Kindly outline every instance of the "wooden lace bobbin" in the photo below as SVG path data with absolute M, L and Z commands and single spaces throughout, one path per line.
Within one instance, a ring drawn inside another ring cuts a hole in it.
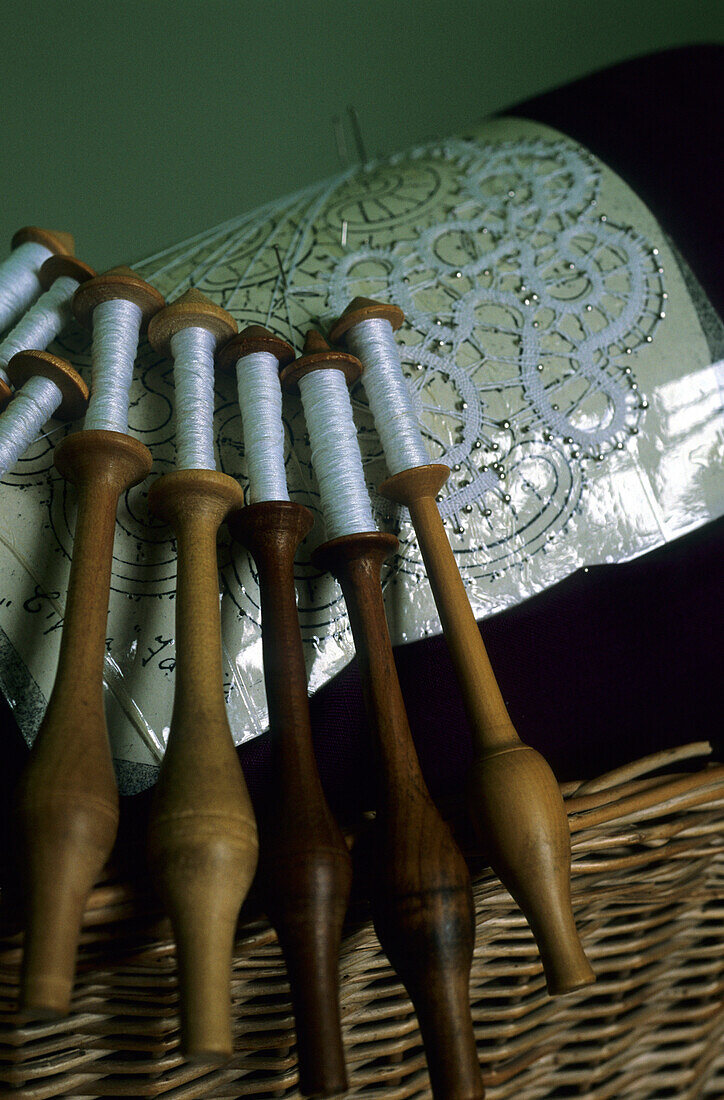
M 42 263 L 54 254 L 74 254 L 74 238 L 68 233 L 44 229 L 34 226 L 26 226 L 16 231 L 11 242 L 11 254 L 0 266 L 0 331 L 7 329 L 17 320 L 41 293 L 41 286 L 37 276 Z
M 16 392 L 14 400 L 19 403 L 32 387 L 34 379 L 43 379 L 51 385 L 42 387 L 51 397 L 32 419 L 26 418 L 16 427 L 8 422 L 14 411 L 14 401 L 0 420 L 0 478 L 35 440 L 47 419 L 53 417 L 62 421 L 71 421 L 82 416 L 87 406 L 89 393 L 87 386 L 80 376 L 67 361 L 44 351 L 22 351 L 13 356 L 8 365 L 8 373 Z M 14 436 L 11 457 L 5 454 L 9 434 Z
M 21 1007 L 34 1015 L 52 1015 L 67 1012 L 72 988 L 77 942 L 87 897 L 114 844 L 118 819 L 118 798 L 104 713 L 103 676 L 116 509 L 120 494 L 143 479 L 151 469 L 149 450 L 124 432 L 84 429 L 65 438 L 55 450 L 55 465 L 62 476 L 76 486 L 78 505 L 74 545 L 56 678 L 48 705 L 18 789 L 18 806 L 24 849 L 27 907 L 21 990 Z M 73 300 L 75 314 L 90 322 L 96 302 L 117 298 L 134 301 L 145 320 L 164 303 L 158 292 L 124 268 L 120 278 L 112 271 L 81 284 Z
M 301 1092 L 306 1095 L 327 1096 L 345 1092 L 347 1084 L 340 1023 L 338 961 L 341 936 L 351 885 L 351 860 L 344 840 L 324 797 L 312 746 L 305 662 L 295 596 L 294 559 L 298 547 L 313 525 L 312 513 L 297 502 L 264 498 L 265 486 L 256 484 L 249 468 L 252 503 L 234 514 L 229 521 L 230 532 L 251 552 L 257 567 L 260 591 L 265 684 L 272 744 L 274 805 L 260 822 L 260 862 L 258 878 L 268 916 L 278 935 L 288 970 L 295 1016 Z M 240 374 L 251 365 L 250 357 L 264 352 L 273 358 L 268 369 L 283 368 L 295 357 L 291 346 L 261 326 L 251 325 L 224 347 L 219 364 Z M 255 408 L 241 406 L 246 448 L 250 434 L 248 420 Z M 283 455 L 279 452 L 279 480 L 283 482 Z
M 521 741 L 512 724 L 483 643 L 437 505 L 436 496 L 451 472 L 446 465 L 430 463 L 399 471 L 382 483 L 379 492 L 409 509 L 445 635 L 455 667 L 473 736 L 475 757 L 468 786 L 469 809 L 491 864 L 526 916 L 538 943 L 550 994 L 566 994 L 596 980 L 582 947 L 573 916 L 570 892 L 570 836 L 566 812 L 555 777 L 543 757 Z M 332 329 L 331 340 L 355 344 L 352 330 L 369 319 L 385 321 L 396 331 L 405 317 L 397 307 L 363 298 L 354 298 Z M 375 369 L 375 364 L 365 364 L 367 371 Z
M 149 509 L 172 527 L 177 541 L 176 631 L 175 691 L 169 738 L 153 800 L 149 829 L 149 861 L 172 924 L 178 953 L 183 1049 L 186 1056 L 199 1060 L 220 1060 L 233 1054 L 230 995 L 232 956 L 238 914 L 256 870 L 258 846 L 253 810 L 230 731 L 224 698 L 217 556 L 217 531 L 230 512 L 243 504 L 243 491 L 234 479 L 211 468 L 181 468 L 156 480 L 149 494 Z M 193 289 L 152 318 L 148 338 L 155 350 L 174 357 L 173 337 L 187 330 L 204 330 L 199 336 L 211 357 L 211 378 L 206 378 L 207 365 L 198 366 L 212 389 L 214 349 L 236 332 L 236 322 L 228 313 Z M 211 432 L 213 397 L 209 396 L 206 452 L 214 456 Z M 187 426 L 177 417 L 177 453 Z M 175 366 L 177 390 L 181 383 L 177 356 Z
M 74 292 L 81 283 L 95 276 L 96 272 L 86 264 L 69 255 L 57 254 L 49 257 L 42 265 L 37 273 L 37 280 L 43 292 L 8 334 L 0 342 L 0 408 L 10 397 L 9 379 L 6 372 L 8 361 L 17 353 L 27 350 L 44 350 L 60 333 L 69 321 L 71 312 L 70 303 Z
M 382 561 L 398 546 L 395 536 L 372 530 L 337 536 L 318 548 L 314 557 L 319 565 L 332 571 L 342 586 L 356 647 L 368 718 L 378 754 L 379 768 L 373 908 L 373 919 L 381 944 L 411 997 L 419 1020 L 426 1051 L 435 1100 L 459 1100 L 482 1097 L 483 1091 L 470 1013 L 469 979 L 474 941 L 474 918 L 467 866 L 427 792 L 411 736 L 395 666 L 384 610 L 380 577 Z M 353 356 L 331 349 L 317 332 L 308 334 L 303 356 L 282 370 L 282 385 L 293 390 L 304 376 L 314 371 L 341 370 L 350 385 L 361 374 L 361 365 Z

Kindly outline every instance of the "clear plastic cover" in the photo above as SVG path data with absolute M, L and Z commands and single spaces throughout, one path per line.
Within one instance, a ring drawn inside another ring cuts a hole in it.
M 714 518 L 724 510 L 720 324 L 697 298 L 687 274 L 651 214 L 620 179 L 576 143 L 538 124 L 503 118 L 483 125 L 472 137 L 445 141 L 354 170 L 212 230 L 135 266 L 171 300 L 192 284 L 233 313 L 241 325 L 262 322 L 300 347 L 308 327 L 328 324 L 359 294 L 396 303 L 407 315 L 397 339 L 431 458 L 452 468 L 439 505 L 478 619 L 527 598 L 584 565 L 627 560 Z M 129 430 L 152 449 L 154 474 L 121 502 L 116 533 L 106 664 L 107 713 L 123 790 L 151 783 L 167 737 L 173 697 L 175 546 L 168 530 L 147 514 L 146 497 L 152 479 L 175 465 L 171 366 L 143 344 L 131 395 Z M 0 608 L 0 677 L 24 735 L 32 741 L 53 683 L 72 543 L 74 494 L 53 468 L 53 447 L 66 430 L 52 424 L 5 479 L 0 496 L 0 557 L 5 583 Z M 353 656 L 353 645 L 339 586 L 308 563 L 324 532 L 300 400 L 285 394 L 286 466 L 291 498 L 310 507 L 318 519 L 300 553 L 295 576 L 311 693 L 335 675 Z M 220 547 L 222 629 L 229 717 L 237 744 L 263 733 L 266 721 L 258 590 L 253 561 L 224 535 Z M 388 472 L 360 384 L 351 395 L 376 522 L 400 535 L 399 553 L 387 564 L 383 579 L 390 632 L 396 644 L 436 633 L 440 626 L 408 515 L 375 491 Z M 244 449 L 234 376 L 217 371 L 215 429 L 219 468 L 246 484 Z M 73 328 L 58 346 L 88 373 L 88 336 Z

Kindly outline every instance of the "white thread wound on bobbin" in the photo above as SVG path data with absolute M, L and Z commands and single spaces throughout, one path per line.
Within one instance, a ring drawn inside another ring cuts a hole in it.
M 312 460 L 319 487 L 328 540 L 349 534 L 376 531 L 364 477 L 352 410 L 344 374 L 336 369 L 312 371 L 299 379 L 299 384 L 312 450 Z
M 383 318 L 369 318 L 351 327 L 346 334 L 348 348 L 364 365 L 362 380 L 384 450 L 388 468 L 393 475 L 410 468 L 429 464 L 430 458 L 423 440 L 409 389 L 401 367 L 399 353 L 391 324 Z
M 40 294 L 42 289 L 37 273 L 44 262 L 53 254 L 48 248 L 36 242 L 25 242 L 12 251 L 10 255 L 0 266 L 0 332 L 15 322 Z
M 68 324 L 71 314 L 70 301 L 79 284 L 77 280 L 69 276 L 62 276 L 55 280 L 51 287 L 41 296 L 16 325 L 0 345 L 0 377 L 6 380 L 4 373 L 9 361 L 16 353 L 27 350 L 45 350 L 52 341 Z
M 176 414 L 176 445 L 177 469 L 216 469 L 213 440 L 214 394 L 214 356 L 216 345 L 216 338 L 209 330 L 202 327 L 192 326 L 178 331 L 171 337 L 170 346 L 174 362 L 174 371 Z
M 84 426 L 84 430 L 109 430 L 123 433 L 127 432 L 129 395 L 143 312 L 136 304 L 125 299 L 112 299 L 95 305 L 92 316 L 93 332 L 92 359 L 92 391 Z
M 53 381 L 44 377 L 37 375 L 28 379 L 16 393 L 13 399 L 0 417 L 0 478 L 12 468 L 31 443 L 37 438 L 43 426 L 60 405 L 62 398 L 61 391 Z
M 280 363 L 272 353 L 261 351 L 250 353 L 239 359 L 236 365 L 238 396 L 241 413 L 251 501 L 289 501 L 284 458 L 284 431 L 282 417 L 282 393 L 278 373 Z

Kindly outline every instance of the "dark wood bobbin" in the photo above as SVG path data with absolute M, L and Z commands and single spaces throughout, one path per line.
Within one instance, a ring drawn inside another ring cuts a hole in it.
M 252 806 L 231 735 L 224 698 L 217 556 L 217 531 L 230 512 L 243 504 L 243 493 L 235 479 L 212 469 L 181 469 L 162 476 L 153 484 L 148 497 L 149 510 L 171 526 L 177 540 L 176 622 L 176 655 L 174 701 L 168 741 L 152 803 L 148 840 L 149 861 L 157 888 L 172 922 L 178 957 L 183 1052 L 192 1059 L 214 1062 L 230 1057 L 233 1051 L 230 994 L 233 943 L 239 911 L 254 876 L 258 852 L 257 831 Z
M 470 1100 L 484 1096 L 472 1025 L 469 986 L 474 940 L 474 913 L 467 865 L 427 791 L 411 736 L 394 661 L 383 604 L 380 574 L 382 563 L 398 546 L 395 536 L 377 531 L 339 537 L 324 544 L 314 554 L 315 563 L 332 571 L 342 586 L 355 642 L 367 714 L 378 756 L 378 799 L 372 857 L 373 921 L 382 946 L 414 1003 L 424 1042 L 435 1100 Z
M 432 463 L 403 470 L 381 483 L 380 493 L 408 508 L 456 672 L 473 737 L 475 757 L 468 784 L 470 814 L 492 866 L 520 906 L 537 940 L 550 994 L 567 994 L 596 980 L 582 947 L 573 916 L 570 892 L 570 836 L 565 808 L 556 779 L 544 758 L 520 740 L 508 713 L 478 628 L 435 498 L 450 473 L 446 465 Z M 347 308 L 331 331 L 336 339 L 343 339 L 351 326 L 372 317 L 385 317 L 395 329 L 404 318 L 398 307 L 357 298 Z
M 348 353 L 333 349 L 319 332 L 312 329 L 306 335 L 302 356 L 291 362 L 281 370 L 280 377 L 282 388 L 294 393 L 298 392 L 298 383 L 300 378 L 313 371 L 335 369 L 342 371 L 349 388 L 359 379 L 363 372 L 363 367 L 359 360 Z
M 65 421 L 71 421 L 83 415 L 87 406 L 89 395 L 88 387 L 76 370 L 64 359 L 47 352 L 34 350 L 19 352 L 10 359 L 7 369 L 10 378 L 16 390 L 20 389 L 30 378 L 38 376 L 47 378 L 57 386 L 61 393 L 62 399 L 60 404 L 53 414 L 54 418 Z
M 154 350 L 167 356 L 171 354 L 171 339 L 177 332 L 192 327 L 206 328 L 215 338 L 217 348 L 225 343 L 236 334 L 238 326 L 232 315 L 194 288 L 192 288 L 154 315 L 148 326 L 148 340 Z
M 72 308 L 74 315 L 78 321 L 88 327 L 92 326 L 92 313 L 96 306 L 102 302 L 110 300 L 121 299 L 133 302 L 139 307 L 142 313 L 141 332 L 145 331 L 152 316 L 165 306 L 165 301 L 162 295 L 153 287 L 142 279 L 129 267 L 122 265 L 113 268 L 83 283 L 74 294 L 72 301 Z
M 69 254 L 55 254 L 47 259 L 41 266 L 38 274 L 38 278 L 44 291 L 48 290 L 58 278 L 69 277 L 81 284 L 98 275 L 93 268 Z
M 75 243 L 73 236 L 69 233 L 62 231 L 51 230 L 35 226 L 25 226 L 16 231 L 11 240 L 11 246 L 13 250 L 23 244 L 30 242 L 40 244 L 55 254 L 63 254 L 74 255 Z
M 32 1015 L 46 1016 L 67 1013 L 73 982 L 77 944 L 87 897 L 112 849 L 118 824 L 118 797 L 105 720 L 103 677 L 116 510 L 120 494 L 143 479 L 151 469 L 151 452 L 136 440 L 119 432 L 83 431 L 67 436 L 55 449 L 55 465 L 62 476 L 76 487 L 78 504 L 74 545 L 56 676 L 50 700 L 16 793 L 26 897 L 25 937 L 21 981 L 21 1008 Z
M 295 595 L 294 560 L 298 547 L 313 526 L 313 514 L 303 506 L 290 501 L 260 501 L 235 512 L 229 519 L 230 532 L 251 552 L 257 567 L 260 591 L 265 682 L 272 747 L 274 806 L 260 821 L 260 861 L 257 879 L 269 918 L 277 932 L 287 965 L 295 1017 L 301 1092 L 311 1096 L 336 1096 L 347 1088 L 339 1009 L 338 970 L 339 947 L 351 884 L 351 860 L 343 838 L 324 797 L 313 752 L 307 690 L 307 677 Z M 260 325 L 251 325 L 231 340 L 220 353 L 221 365 L 232 369 L 242 357 L 262 351 L 273 355 L 282 369 L 295 358 L 292 346 Z

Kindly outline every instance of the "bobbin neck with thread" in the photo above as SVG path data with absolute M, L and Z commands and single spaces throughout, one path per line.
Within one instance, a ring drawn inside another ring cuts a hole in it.
M 40 267 L 37 278 L 43 292 L 0 344 L 0 395 L 6 396 L 8 380 L 7 365 L 12 356 L 22 351 L 30 349 L 44 350 L 65 328 L 71 316 L 70 304 L 73 294 L 80 284 L 95 276 L 96 271 L 71 255 L 58 254 L 50 256 Z
M 53 417 L 62 420 L 73 420 L 84 413 L 88 399 L 88 389 L 81 377 L 66 360 L 43 351 L 32 350 L 18 353 L 10 360 L 8 371 L 16 391 L 12 402 L 0 419 L 0 477 L 12 468 L 28 447 L 37 437 L 46 421 Z
M 156 314 L 149 324 L 148 339 L 154 350 L 173 359 L 176 396 L 176 431 L 177 469 L 215 469 L 213 437 L 214 389 L 214 357 L 218 348 L 229 341 L 237 332 L 236 320 L 229 313 L 193 287 Z
M 17 321 L 41 293 L 41 285 L 38 278 L 38 272 L 44 261 L 54 254 L 73 254 L 74 242 L 70 234 L 48 230 L 35 226 L 26 226 L 17 231 L 11 240 L 11 253 L 0 265 L 0 331 L 7 329 Z
M 282 418 L 282 397 L 279 373 L 296 357 L 292 346 L 261 325 L 250 325 L 228 342 L 219 355 L 219 366 L 228 369 L 235 368 L 239 403 L 242 420 L 250 499 L 252 504 L 267 501 L 289 501 L 284 458 L 284 430 Z
M 312 330 L 306 337 L 303 355 L 284 369 L 281 375 L 283 387 L 300 390 L 312 451 L 312 460 L 318 483 L 328 539 L 375 529 L 347 387 L 359 378 L 362 368 L 358 360 L 347 353 L 333 350 L 318 332 Z
M 92 393 L 84 430 L 109 430 L 126 434 L 130 386 L 140 333 L 146 329 L 152 316 L 166 305 L 162 295 L 127 266 L 113 268 L 81 285 L 72 299 L 72 310 L 77 320 L 93 330 Z
M 411 468 L 426 466 L 429 462 L 429 455 L 423 439 L 411 391 L 404 377 L 394 334 L 405 318 L 399 307 L 359 297 L 352 301 L 332 329 L 332 339 L 341 340 L 365 365 L 365 390 L 391 474 L 396 475 Z

